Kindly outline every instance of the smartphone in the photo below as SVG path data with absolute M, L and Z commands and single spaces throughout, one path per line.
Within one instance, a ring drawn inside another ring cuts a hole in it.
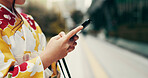
M 81 24 L 83 27 L 83 29 L 81 30 L 83 30 L 90 24 L 91 20 L 89 19 L 88 19 Z
M 90 24 L 91 20 L 89 19 L 88 19 L 81 24 L 83 27 L 83 28 L 80 32 L 82 31 Z M 76 34 L 70 38 L 71 39 L 73 39 L 74 36 L 76 36 Z

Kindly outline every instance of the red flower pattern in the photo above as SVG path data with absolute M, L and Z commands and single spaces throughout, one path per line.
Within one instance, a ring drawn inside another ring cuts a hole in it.
M 21 14 L 27 21 L 34 30 L 36 30 L 36 28 L 34 20 L 27 16 L 29 15 L 22 13 Z
M 12 77 L 13 77 L 17 76 L 19 72 L 23 72 L 27 70 L 27 65 L 29 65 L 25 62 L 23 63 L 22 64 L 15 67 L 14 67 L 13 71 L 10 71 L 11 74 L 12 72 Z M 20 67 L 20 71 L 19 69 Z
M 17 67 L 14 67 L 13 71 L 10 71 L 11 74 L 12 72 L 12 77 L 14 77 L 18 74 L 19 70 L 19 69 L 18 65 Z
M 26 62 L 24 63 L 18 66 L 20 66 L 20 71 L 23 72 L 27 70 L 27 66 L 28 64 Z
M 3 7 L 1 7 L 0 10 L 0 28 L 4 29 L 5 28 L 9 25 L 8 24 L 12 25 L 13 27 L 15 23 L 15 17 L 16 19 L 15 15 L 14 15 Z

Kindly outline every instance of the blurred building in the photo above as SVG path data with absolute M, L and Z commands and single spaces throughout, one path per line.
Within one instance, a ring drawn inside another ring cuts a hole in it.
M 47 0 L 26 0 L 31 4 L 35 4 L 41 6 L 45 8 L 47 6 L 45 5 L 47 2 Z
M 86 14 L 86 13 L 92 2 L 92 0 L 27 0 L 28 5 L 33 5 L 31 4 L 35 5 L 39 6 L 39 7 L 44 9 L 48 11 L 49 12 L 53 12 L 53 11 L 57 13 L 58 13 L 59 16 L 65 19 L 66 25 L 68 28 L 69 29 L 74 28 L 72 27 L 76 26 L 76 24 L 73 20 L 72 15 L 74 12 L 79 12 L 75 14 L 79 15 L 80 12 L 81 15 Z M 83 16 L 81 16 L 77 19 L 79 19 L 83 18 Z
M 74 24 L 72 19 L 71 16 L 73 12 L 78 11 L 83 12 L 81 13 L 85 14 L 88 8 L 89 7 L 90 7 L 92 0 L 47 0 L 47 4 L 46 2 L 47 6 L 47 7 L 50 11 L 52 9 L 58 12 L 60 12 L 60 13 L 63 17 L 63 19 L 64 17 L 67 23 L 68 28 L 71 28 L 76 25 Z
M 148 10 L 148 1 L 146 0 L 93 0 L 93 2 L 91 6 L 88 11 L 89 14 L 91 19 L 93 19 L 93 23 L 94 27 L 95 30 L 99 30 L 103 28 L 106 29 L 107 33 L 106 34 L 107 37 L 113 36 L 111 37 L 118 37 L 131 40 L 144 42 L 148 42 L 148 36 L 147 38 L 148 30 L 148 14 L 147 16 Z

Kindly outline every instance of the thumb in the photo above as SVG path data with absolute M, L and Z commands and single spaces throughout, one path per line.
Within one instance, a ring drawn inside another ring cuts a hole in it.
M 61 32 L 57 35 L 53 37 L 53 38 L 57 40 L 66 35 L 65 34 L 63 31 Z
M 58 34 L 60 37 L 66 36 L 65 35 L 65 31 L 64 33 L 63 31 Z
M 54 39 L 58 40 L 60 37 L 61 39 L 60 35 L 57 35 L 51 38 Z

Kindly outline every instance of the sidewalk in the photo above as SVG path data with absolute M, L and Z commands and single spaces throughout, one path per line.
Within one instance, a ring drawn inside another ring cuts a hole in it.
M 107 39 L 107 41 L 121 47 L 135 52 L 136 53 L 137 53 L 146 57 L 148 57 L 148 44 L 143 43 L 134 41 L 132 41 L 120 38 L 111 38 Z
M 108 78 L 148 78 L 148 73 L 147 75 L 148 69 L 147 71 L 148 65 L 147 58 L 142 57 L 142 56 L 135 53 L 126 49 L 124 49 L 109 43 L 105 41 L 92 36 L 89 36 L 83 37 L 80 35 L 81 36 L 79 40 L 78 39 L 78 44 L 75 50 L 71 53 L 70 52 L 66 58 L 65 58 L 72 78 L 106 78 L 105 75 L 102 75 L 104 74 L 99 72 L 99 71 L 103 72 L 103 70 Z M 121 39 L 120 40 L 110 39 L 110 43 L 112 40 L 112 43 L 119 45 L 123 44 L 128 48 L 132 47 L 128 45 L 133 45 L 133 47 L 135 47 L 134 45 L 139 46 L 141 45 L 136 43 L 129 41 L 129 42 L 125 40 L 125 41 Z M 143 47 L 145 52 L 146 51 L 145 48 L 147 47 L 141 44 Z M 99 76 L 103 76 L 105 77 L 97 77 Z M 138 46 L 136 49 L 139 48 Z M 60 77 L 63 78 L 63 77 L 64 76 Z M 86 43 L 88 44 L 83 44 Z

